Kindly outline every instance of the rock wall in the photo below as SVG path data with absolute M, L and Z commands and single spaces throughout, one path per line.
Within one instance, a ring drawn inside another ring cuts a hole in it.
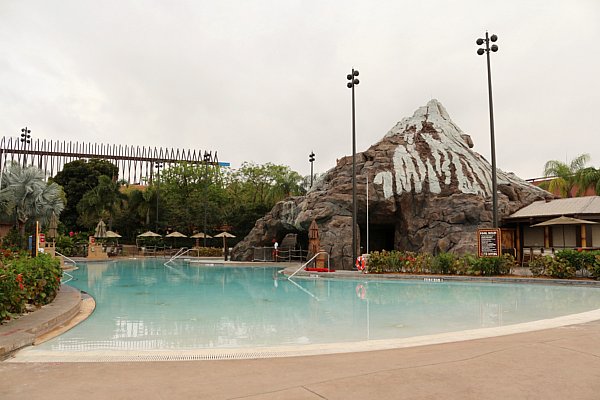
M 377 235 L 368 241 L 370 250 L 395 249 L 434 253 L 445 251 L 460 253 L 476 251 L 476 230 L 492 226 L 491 181 L 491 166 L 482 156 L 472 150 L 472 139 L 453 123 L 443 106 L 436 100 L 431 100 L 427 105 L 419 108 L 412 117 L 405 118 L 397 124 L 377 143 L 364 152 L 356 154 L 358 225 L 360 241 L 364 252 L 366 245 L 366 213 L 368 184 L 369 228 Z M 259 220 L 248 236 L 233 249 L 233 258 L 239 260 L 251 260 L 253 246 L 269 246 L 273 238 L 281 238 L 287 233 L 305 233 L 314 218 L 321 230 L 321 246 L 330 253 L 334 268 L 352 270 L 352 156 L 338 160 L 337 165 L 318 180 L 306 196 L 293 198 L 278 203 L 269 213 Z M 552 198 L 551 194 L 511 174 L 497 170 L 499 220 L 536 200 Z

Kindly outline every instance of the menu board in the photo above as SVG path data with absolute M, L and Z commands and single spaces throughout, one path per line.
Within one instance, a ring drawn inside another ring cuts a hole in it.
M 497 257 L 501 255 L 500 243 L 501 243 L 501 229 L 478 229 L 477 233 L 478 239 L 478 257 Z

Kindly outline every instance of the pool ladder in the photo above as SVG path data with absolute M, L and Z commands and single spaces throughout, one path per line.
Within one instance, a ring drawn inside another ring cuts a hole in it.
M 310 263 L 318 256 L 321 254 L 326 254 L 327 256 L 327 268 L 330 272 L 330 268 L 329 253 L 325 251 L 321 251 L 317 253 L 312 257 L 312 258 L 305 263 L 293 273 L 289 276 L 288 275 L 288 280 L 298 273 L 299 271 L 303 269 Z
M 186 254 L 195 249 L 183 247 L 167 261 L 163 264 L 165 265 Z

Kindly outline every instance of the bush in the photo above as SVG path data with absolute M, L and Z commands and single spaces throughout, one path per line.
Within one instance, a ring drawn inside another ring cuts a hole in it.
M 541 276 L 545 274 L 548 266 L 553 260 L 552 256 L 536 256 L 529 261 L 528 266 L 533 276 Z
M 455 266 L 456 256 L 451 253 L 441 253 L 434 257 L 431 267 L 431 272 L 441 274 L 451 274 L 455 273 Z
M 576 272 L 576 268 L 572 266 L 569 262 L 563 259 L 556 258 L 552 260 L 547 267 L 546 270 L 547 275 L 554 278 L 565 279 L 571 278 L 575 277 Z
M 59 260 L 46 254 L 41 254 L 37 257 L 32 258 L 23 253 L 19 254 L 5 252 L 4 252 L 0 261 L 0 322 L 13 317 L 17 314 L 23 313 L 27 304 L 39 306 L 49 303 L 54 299 L 59 289 L 62 273 Z
M 223 248 L 207 247 L 199 247 L 201 248 L 197 248 L 199 257 L 223 257 Z
M 566 250 L 561 250 L 556 253 L 556 259 L 562 260 L 566 262 L 576 270 L 576 271 L 587 270 L 591 269 L 594 263 L 595 259 L 595 255 L 600 252 L 583 252 L 570 249 L 564 249 Z
M 600 252 L 595 252 L 594 258 L 594 262 L 593 264 L 589 270 L 591 276 L 597 280 L 600 280 Z
M 26 244 L 27 242 L 25 236 L 21 235 L 17 229 L 13 227 L 4 237 L 2 240 L 2 247 L 9 250 L 14 251 L 18 251 L 26 248 Z
M 505 275 L 510 273 L 511 268 L 515 265 L 515 261 L 513 256 L 509 254 L 506 254 L 500 257 L 482 257 L 475 259 L 471 272 L 476 275 L 488 276 L 501 275 Z

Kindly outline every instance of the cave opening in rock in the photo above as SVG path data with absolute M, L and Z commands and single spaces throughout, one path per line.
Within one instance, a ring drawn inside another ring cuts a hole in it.
M 394 250 L 395 229 L 395 225 L 391 224 L 369 224 L 369 252 L 387 250 L 389 251 Z M 365 253 L 367 249 L 367 242 L 366 225 L 360 225 L 360 240 L 361 252 Z

